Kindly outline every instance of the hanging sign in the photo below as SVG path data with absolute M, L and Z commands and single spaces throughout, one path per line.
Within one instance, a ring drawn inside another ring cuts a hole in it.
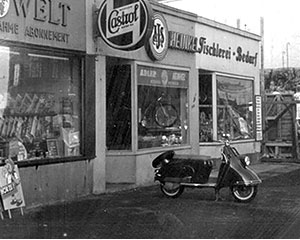
M 20 208 L 25 206 L 25 203 L 22 189 L 20 177 L 19 173 L 18 168 L 11 159 L 7 159 L 4 166 L 0 168 L 0 193 L 2 198 L 4 209 L 4 210 L 8 210 L 16 208 Z
M 153 28 L 152 9 L 150 5 L 147 0 L 130 0 L 126 1 L 114 0 L 105 0 L 101 6 L 99 10 L 98 19 L 97 24 L 100 35 L 105 42 L 107 44 L 111 47 L 120 50 L 129 51 L 137 49 L 144 45 L 145 39 L 149 38 Z

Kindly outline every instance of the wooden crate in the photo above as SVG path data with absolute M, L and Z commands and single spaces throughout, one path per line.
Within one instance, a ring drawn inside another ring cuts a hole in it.
M 279 119 L 275 125 L 274 124 L 277 116 L 283 111 L 287 108 L 287 103 L 293 101 L 293 95 L 291 94 L 273 95 L 275 94 L 267 94 L 266 97 L 265 111 L 266 115 L 266 126 L 272 126 L 267 132 L 265 142 L 274 141 L 292 141 L 293 131 L 293 126 L 294 122 L 293 115 L 289 110 L 283 115 Z
M 270 156 L 268 157 L 277 158 L 292 158 L 293 156 L 293 146 L 292 142 L 267 142 L 266 144 L 267 154 Z

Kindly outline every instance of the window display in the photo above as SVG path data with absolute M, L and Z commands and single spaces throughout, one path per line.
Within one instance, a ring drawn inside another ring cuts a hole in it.
M 138 76 L 138 148 L 140 149 L 144 148 L 172 146 L 187 144 L 188 124 L 188 101 L 187 97 L 188 81 L 188 72 L 184 71 L 157 68 L 146 66 L 137 66 Z
M 212 142 L 213 140 L 213 124 L 212 111 L 213 107 L 212 102 L 212 75 L 204 74 L 200 74 L 199 77 L 199 141 L 202 142 Z
M 248 79 L 239 79 L 231 77 L 217 75 L 217 116 L 218 132 L 218 136 L 220 136 L 224 133 L 229 133 L 233 139 L 246 139 L 253 138 L 253 106 L 252 108 L 254 90 L 253 87 L 253 81 Z
M 81 58 L 71 55 L 60 55 L 44 51 L 36 51 L 23 48 L 17 48 L 1 46 L 0 51 L 0 130 L 0 157 L 5 157 L 9 156 L 14 160 L 27 160 L 56 157 L 77 156 L 81 155 L 80 147 L 81 129 L 81 104 L 80 86 L 81 78 Z

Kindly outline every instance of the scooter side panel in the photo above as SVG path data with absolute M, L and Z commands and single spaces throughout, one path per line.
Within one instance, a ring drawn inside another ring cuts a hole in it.
M 186 179 L 187 177 L 191 177 L 190 178 L 189 182 L 196 183 L 207 183 L 212 169 L 212 164 L 211 162 L 201 161 L 189 159 L 176 159 L 163 166 L 159 171 L 159 177 L 156 177 L 156 180 L 164 181 L 181 182 L 187 182 Z M 157 173 L 156 176 L 158 175 Z

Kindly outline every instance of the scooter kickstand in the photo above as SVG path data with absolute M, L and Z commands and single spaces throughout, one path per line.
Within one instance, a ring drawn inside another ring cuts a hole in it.
M 220 195 L 219 189 L 215 189 L 215 193 L 216 199 L 215 200 L 216 202 L 220 200 L 220 201 L 224 200 Z

